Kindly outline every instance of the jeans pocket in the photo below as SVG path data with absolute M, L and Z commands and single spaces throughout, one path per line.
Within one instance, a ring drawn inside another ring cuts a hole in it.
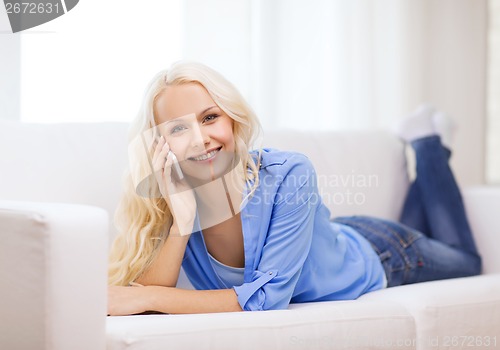
M 404 249 L 408 248 L 411 245 L 417 240 L 422 237 L 422 234 L 412 228 L 400 223 L 393 222 L 383 221 L 386 227 L 386 232 L 388 232 L 394 239 L 398 241 L 400 246 Z
M 415 243 L 424 237 L 423 234 L 405 225 L 395 222 L 376 218 L 361 216 L 355 216 L 353 217 L 343 217 L 336 220 L 353 228 L 368 240 L 374 249 L 383 265 L 388 281 L 388 286 L 393 286 L 410 283 L 412 279 L 412 274 L 417 273 L 417 270 L 423 266 L 423 262 L 420 250 Z

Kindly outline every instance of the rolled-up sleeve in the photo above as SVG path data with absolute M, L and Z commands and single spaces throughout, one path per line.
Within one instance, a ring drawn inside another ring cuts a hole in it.
M 314 225 L 314 217 L 319 200 L 314 169 L 306 157 L 301 156 L 301 160 L 293 164 L 278 186 L 273 202 L 273 211 L 258 267 L 253 273 L 250 281 L 240 286 L 233 287 L 238 297 L 238 301 L 243 310 L 251 311 L 258 310 L 283 309 L 287 308 L 302 270 L 302 268 L 310 250 Z

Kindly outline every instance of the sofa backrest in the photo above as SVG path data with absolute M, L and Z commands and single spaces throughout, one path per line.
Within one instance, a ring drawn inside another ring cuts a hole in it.
M 47 202 L 78 203 L 103 207 L 112 216 L 120 196 L 124 170 L 128 163 L 127 148 L 127 123 L 74 123 L 42 124 L 11 122 L 1 121 L 0 126 L 0 199 Z
M 41 124 L 0 121 L 0 199 L 77 203 L 99 206 L 107 210 L 112 218 L 122 191 L 123 172 L 128 167 L 127 140 L 128 123 L 75 123 Z M 396 219 L 399 214 L 408 183 L 403 145 L 397 138 L 386 132 L 378 131 L 306 132 L 282 130 L 267 132 L 264 136 L 263 146 L 300 151 L 307 155 L 317 169 L 320 191 L 333 216 L 364 214 Z
M 398 219 L 409 183 L 404 144 L 394 135 L 386 131 L 313 131 L 280 130 L 265 133 L 263 145 L 288 150 L 295 150 L 307 155 L 315 167 L 317 173 L 320 193 L 324 202 L 330 210 L 333 217 L 349 215 L 370 215 L 390 219 Z

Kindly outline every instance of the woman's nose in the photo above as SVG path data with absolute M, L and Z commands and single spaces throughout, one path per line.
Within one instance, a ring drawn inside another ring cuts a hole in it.
M 210 138 L 207 132 L 206 132 L 199 126 L 195 128 L 194 129 L 192 141 L 193 147 L 197 147 L 201 149 L 204 149 L 206 144 L 210 143 Z

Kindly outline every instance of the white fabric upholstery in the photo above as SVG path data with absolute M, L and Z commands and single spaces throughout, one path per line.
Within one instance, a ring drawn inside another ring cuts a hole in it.
M 304 132 L 289 130 L 266 132 L 263 144 L 267 147 L 298 151 L 307 155 L 314 165 L 318 175 L 318 182 L 323 200 L 330 210 L 333 217 L 358 214 L 372 215 L 389 219 L 398 219 L 408 184 L 404 145 L 398 138 L 384 131 Z
M 66 204 L 0 201 L 0 279 L 2 286 L 0 293 L 0 349 L 16 350 L 21 349 L 58 350 L 74 349 L 83 350 L 104 348 L 106 300 L 106 270 L 108 230 L 108 214 L 103 210 L 96 207 Z
M 202 315 L 156 315 L 105 318 L 106 294 L 106 255 L 108 241 L 116 233 L 110 223 L 122 190 L 122 175 L 127 166 L 127 123 L 67 124 L 28 124 L 0 121 L 0 294 L 0 349 L 39 349 L 43 350 L 90 349 L 95 350 L 189 348 L 237 349 L 254 348 L 308 349 L 329 348 L 341 349 L 446 348 L 444 336 L 477 336 L 480 341 L 495 335 L 500 343 L 500 274 L 398 287 L 367 294 L 355 301 L 300 304 L 283 311 Z M 334 216 L 365 214 L 394 219 L 398 217 L 408 184 L 404 147 L 397 138 L 385 132 L 317 132 L 276 131 L 266 133 L 264 143 L 266 147 L 297 150 L 308 155 L 317 169 L 320 191 Z M 500 273 L 500 258 L 496 252 L 499 240 L 500 188 L 474 188 L 464 190 L 464 199 L 483 259 L 485 273 Z M 190 287 L 184 276 L 178 285 Z M 453 349 L 469 348 L 466 343 Z M 433 342 L 436 336 L 440 338 L 437 347 Z
M 483 262 L 483 273 L 500 273 L 500 261 L 498 248 L 500 239 L 500 229 L 498 223 L 500 219 L 500 187 L 472 187 L 464 190 L 463 193 L 464 202 L 469 219 L 475 238 L 478 249 L 481 254 Z
M 473 277 L 429 282 L 386 289 L 366 294 L 360 297 L 359 301 L 386 302 L 395 302 L 406 306 L 409 312 L 414 316 L 417 326 L 417 348 L 423 350 L 431 348 L 447 348 L 460 349 L 490 347 L 485 344 L 490 338 L 493 349 L 493 338 L 500 339 L 500 275 L 484 275 Z
M 364 302 L 342 301 L 293 305 L 290 310 L 255 312 L 190 315 L 160 315 L 117 317 L 109 317 L 107 326 L 108 350 L 126 350 L 175 348 L 179 350 L 202 349 L 313 349 L 389 349 L 405 342 L 410 345 L 404 349 L 415 349 L 412 341 L 415 337 L 414 320 L 402 306 L 391 302 Z
M 127 142 L 128 123 L 109 123 L 27 124 L 9 121 L 0 121 L 0 199 L 87 204 L 104 208 L 112 217 L 121 193 L 123 175 L 128 165 Z

